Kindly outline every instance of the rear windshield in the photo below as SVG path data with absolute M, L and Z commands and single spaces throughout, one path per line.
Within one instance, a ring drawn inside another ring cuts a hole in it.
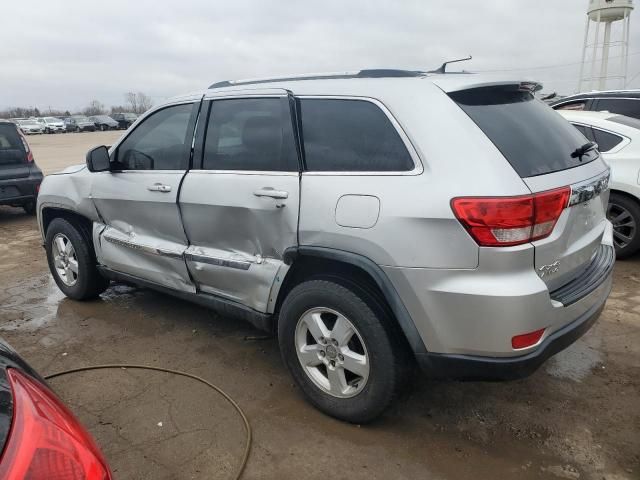
M 595 160 L 599 154 L 593 150 L 581 156 L 571 154 L 585 144 L 586 139 L 573 126 L 547 105 L 533 97 L 532 93 L 520 90 L 515 86 L 508 86 L 475 88 L 451 93 L 450 97 L 455 101 L 491 140 L 522 178 L 546 174 L 579 166 Z
M 26 154 L 24 145 L 18 133 L 15 125 L 1 124 L 0 122 L 0 167 L 11 164 L 22 163 L 26 160 Z

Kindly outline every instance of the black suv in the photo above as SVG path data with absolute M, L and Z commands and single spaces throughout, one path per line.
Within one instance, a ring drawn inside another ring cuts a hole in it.
M 582 93 L 566 97 L 550 103 L 553 109 L 558 109 L 582 110 L 591 111 L 607 111 L 611 113 L 619 114 L 640 119 L 640 89 L 634 90 L 623 90 Z
M 24 136 L 14 123 L 0 120 L 0 205 L 22 206 L 27 213 L 34 214 L 38 191 L 44 175 L 34 162 L 33 155 Z
M 118 122 L 119 128 L 124 129 L 128 129 L 131 125 L 136 120 L 138 116 L 134 113 L 128 113 L 124 112 L 122 113 L 114 113 L 110 115 L 112 119 Z

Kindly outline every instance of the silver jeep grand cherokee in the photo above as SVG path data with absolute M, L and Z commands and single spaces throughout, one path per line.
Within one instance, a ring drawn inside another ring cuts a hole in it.
M 53 278 L 68 297 L 79 300 L 96 297 L 114 280 L 142 285 L 205 305 L 276 333 L 285 364 L 310 402 L 331 416 L 357 423 L 373 420 L 389 405 L 414 361 L 433 378 L 506 379 L 529 375 L 547 358 L 572 343 L 596 321 L 610 292 L 614 255 L 611 224 L 605 219 L 609 170 L 594 145 L 551 109 L 533 97 L 537 83 L 471 74 L 439 74 L 392 70 L 365 70 L 358 73 L 219 83 L 200 93 L 175 98 L 143 115 L 113 147 L 96 147 L 87 154 L 87 167 L 76 167 L 45 178 L 38 200 L 38 217 Z

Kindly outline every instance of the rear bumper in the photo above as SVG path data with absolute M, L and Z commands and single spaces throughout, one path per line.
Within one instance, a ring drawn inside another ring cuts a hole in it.
M 32 171 L 28 177 L 12 179 L 0 180 L 0 205 L 21 205 L 27 203 L 36 199 L 38 194 L 38 187 L 43 180 L 43 176 L 40 170 L 36 170 L 31 166 Z
M 516 357 L 490 357 L 466 355 L 426 353 L 416 355 L 418 363 L 424 372 L 431 378 L 445 378 L 467 380 L 509 380 L 527 377 L 537 370 L 548 358 L 568 347 L 590 329 L 599 317 L 605 305 L 605 302 L 594 306 L 579 318 L 550 335 L 533 351 L 525 355 Z M 610 277 L 607 283 L 611 284 Z

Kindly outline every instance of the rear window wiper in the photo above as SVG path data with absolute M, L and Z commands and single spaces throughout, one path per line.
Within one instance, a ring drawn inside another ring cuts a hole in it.
M 582 157 L 589 152 L 593 150 L 598 148 L 598 144 L 594 142 L 588 142 L 581 146 L 571 153 L 571 157 L 574 158 L 578 158 L 580 162 L 581 160 L 582 162 Z

